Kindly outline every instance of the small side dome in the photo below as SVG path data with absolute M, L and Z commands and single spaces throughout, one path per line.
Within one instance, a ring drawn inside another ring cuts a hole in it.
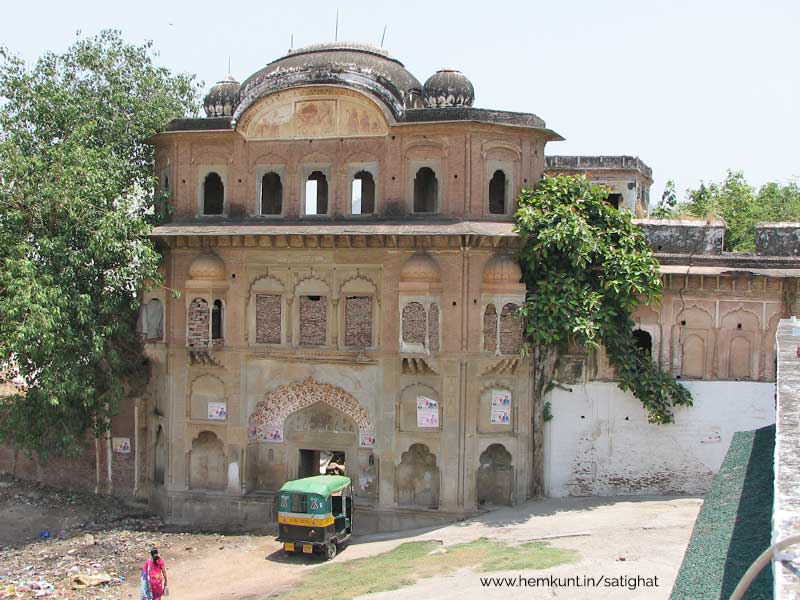
M 441 281 L 441 275 L 440 270 L 435 260 L 428 255 L 424 254 L 416 254 L 407 260 L 402 269 L 401 276 L 401 281 L 428 282 L 435 283 Z
M 505 255 L 495 255 L 486 263 L 483 273 L 483 282 L 487 284 L 519 284 L 522 277 L 522 272 L 518 263 L 509 256 Z
M 472 83 L 460 71 L 444 69 L 438 71 L 427 80 L 423 87 L 423 99 L 426 107 L 432 108 L 462 106 L 472 106 L 474 99 L 474 89 Z
M 189 268 L 189 275 L 192 279 L 215 280 L 225 279 L 225 266 L 223 261 L 215 254 L 202 254 L 194 259 Z
M 232 116 L 238 104 L 239 98 L 240 83 L 229 74 L 221 81 L 214 85 L 204 99 L 204 107 L 207 117 L 217 117 Z

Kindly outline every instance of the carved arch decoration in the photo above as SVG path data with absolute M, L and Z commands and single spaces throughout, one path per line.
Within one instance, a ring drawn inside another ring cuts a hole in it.
M 512 160 L 517 161 L 521 160 L 521 150 L 520 146 L 509 142 L 497 140 L 490 140 L 482 143 L 481 148 L 481 157 L 485 160 L 497 151 L 505 156 L 496 157 L 503 159 L 508 158 L 508 153 L 513 156 Z
M 280 154 L 274 150 L 266 150 L 261 152 L 255 153 L 249 158 L 249 164 L 252 171 L 257 165 L 287 165 L 290 161 L 287 155 Z
M 299 278 L 294 285 L 292 291 L 293 296 L 304 294 L 314 294 L 325 295 L 330 294 L 332 287 L 329 281 L 329 274 L 316 271 L 314 271 Z
M 448 146 L 445 142 L 427 138 L 417 138 L 405 143 L 402 149 L 402 155 L 405 159 L 422 157 L 412 156 L 416 150 L 432 150 L 434 153 L 426 157 L 436 159 L 447 158 L 448 154 Z
M 378 290 L 378 285 L 373 279 L 359 272 L 345 279 L 340 283 L 339 288 L 340 295 L 350 293 L 368 293 L 377 294 Z
M 284 293 L 287 287 L 284 282 L 274 275 L 267 273 L 256 276 L 256 277 L 252 279 L 248 292 L 248 299 L 255 291 L 274 291 L 277 293 Z
M 375 431 L 366 408 L 361 406 L 355 397 L 341 388 L 331 384 L 318 382 L 312 376 L 304 381 L 284 385 L 268 393 L 264 399 L 258 403 L 248 420 L 248 438 L 249 442 L 280 441 L 270 434 L 277 429 L 282 432 L 286 418 L 291 414 L 318 402 L 322 402 L 344 413 L 353 419 L 362 433 Z

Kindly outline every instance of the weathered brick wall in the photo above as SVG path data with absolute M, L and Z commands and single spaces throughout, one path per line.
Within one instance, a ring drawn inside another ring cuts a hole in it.
M 189 346 L 207 347 L 209 340 L 209 326 L 210 312 L 208 304 L 204 299 L 199 298 L 195 298 L 191 303 L 188 310 L 188 337 L 187 342 Z
M 355 347 L 368 347 L 372 346 L 372 297 L 356 297 L 345 297 L 345 324 L 344 341 L 346 346 Z
M 508 303 L 503 307 L 500 318 L 500 351 L 504 354 L 518 354 L 522 343 L 522 321 L 518 314 L 518 306 L 512 303 Z
M 265 343 L 277 344 L 281 343 L 281 296 L 274 294 L 256 294 L 256 343 L 260 344 Z
M 403 308 L 401 319 L 402 323 L 402 338 L 405 343 L 424 344 L 426 336 L 426 314 L 423 305 L 417 302 L 411 302 Z
M 496 309 L 493 304 L 489 304 L 486 309 L 483 319 L 483 332 L 484 344 L 483 349 L 492 352 L 496 352 L 497 348 L 497 320 L 498 318 Z
M 299 343 L 302 345 L 324 345 L 326 342 L 327 320 L 327 297 L 321 296 L 301 296 L 299 307 Z
M 42 482 L 54 486 L 87 491 L 93 491 L 96 485 L 95 444 L 91 435 L 87 435 L 87 439 L 80 456 L 74 459 L 51 457 L 45 460 L 33 454 L 7 446 L 0 446 L 0 472 L 11 474 L 19 478 Z M 125 400 L 121 405 L 118 413 L 112 420 L 112 436 L 130 438 L 131 450 L 128 454 L 112 453 L 113 494 L 120 496 L 132 496 L 134 487 L 136 440 L 134 428 L 134 405 L 132 400 Z M 106 459 L 107 453 L 105 441 L 100 440 L 100 459 L 101 479 L 106 476 Z M 141 457 L 143 465 L 147 457 Z
M 439 339 L 440 335 L 439 316 L 439 308 L 437 304 L 433 304 L 430 309 L 428 318 L 429 348 L 430 352 L 438 352 L 440 348 Z

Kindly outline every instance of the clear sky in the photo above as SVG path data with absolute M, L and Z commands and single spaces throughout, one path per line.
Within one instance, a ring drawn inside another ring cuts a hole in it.
M 386 24 L 385 47 L 422 82 L 439 68 L 461 69 L 475 85 L 476 106 L 536 113 L 567 140 L 548 145 L 547 154 L 636 154 L 653 168 L 655 182 L 650 198 L 657 200 L 668 177 L 676 180 L 678 190 L 723 177 L 727 168 L 741 169 L 752 183 L 800 178 L 800 0 L 697 0 L 633 2 L 612 0 L 452 2 L 281 1 L 138 0 L 132 3 L 105 0 L 29 1 L 4 3 L 0 32 L 0 42 L 30 61 L 46 50 L 63 51 L 74 39 L 77 29 L 89 35 L 105 28 L 119 28 L 130 42 L 153 39 L 163 64 L 175 70 L 194 73 L 209 86 L 226 75 L 229 56 L 233 74 L 239 81 L 286 52 L 293 36 L 295 47 L 334 39 L 337 6 L 339 10 L 339 40 L 379 43 Z

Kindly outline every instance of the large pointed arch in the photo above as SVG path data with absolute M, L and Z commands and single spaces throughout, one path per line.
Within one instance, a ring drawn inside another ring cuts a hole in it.
M 255 408 L 249 418 L 248 427 L 248 437 L 251 442 L 266 441 L 268 437 L 268 431 L 277 428 L 282 430 L 285 420 L 290 414 L 318 402 L 323 402 L 351 417 L 358 426 L 361 432 L 373 432 L 374 428 L 366 409 L 360 405 L 356 398 L 341 388 L 331 384 L 319 382 L 310 377 L 304 381 L 284 385 L 269 393 Z

